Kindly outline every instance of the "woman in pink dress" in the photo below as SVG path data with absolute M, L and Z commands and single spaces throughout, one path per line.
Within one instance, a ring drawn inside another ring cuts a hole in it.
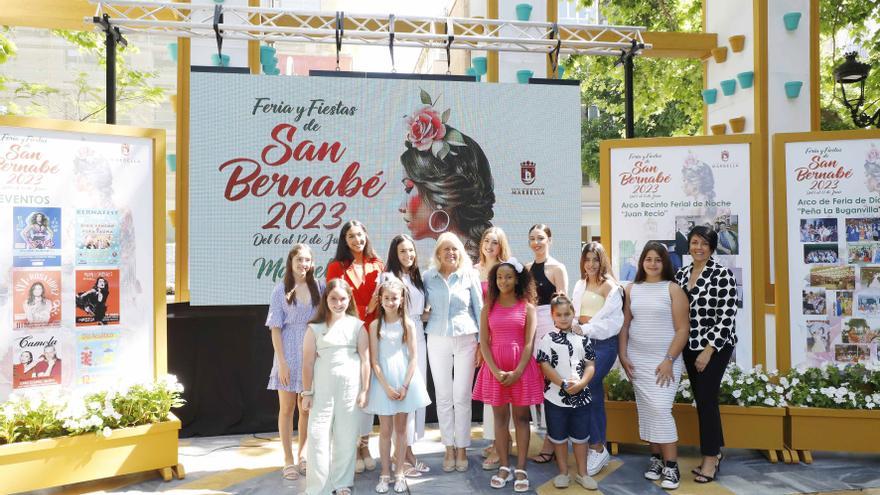
M 490 484 L 493 488 L 501 488 L 514 479 L 514 491 L 521 492 L 529 490 L 529 481 L 525 467 L 530 435 L 529 424 L 529 406 L 543 402 L 543 378 L 532 352 L 535 334 L 534 286 L 528 271 L 513 257 L 493 267 L 489 276 L 488 297 L 481 314 L 480 337 L 480 349 L 485 361 L 479 372 L 473 395 L 474 399 L 492 405 L 495 425 L 495 448 L 501 464 L 497 474 L 492 477 Z M 509 466 L 509 437 L 508 424 L 512 408 L 518 450 L 516 470 Z

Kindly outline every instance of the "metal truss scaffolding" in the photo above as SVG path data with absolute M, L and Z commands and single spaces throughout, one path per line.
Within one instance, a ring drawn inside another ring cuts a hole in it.
M 124 33 L 146 33 L 188 38 L 214 38 L 217 8 L 224 17 L 220 27 L 223 39 L 265 42 L 303 42 L 329 44 L 386 45 L 392 37 L 395 46 L 435 49 L 458 49 L 491 51 L 572 54 L 619 56 L 635 44 L 650 50 L 651 45 L 643 42 L 644 27 L 570 24 L 472 18 L 367 15 L 338 12 L 331 14 L 270 8 L 128 0 L 90 0 L 96 7 L 95 19 L 108 18 L 110 23 Z

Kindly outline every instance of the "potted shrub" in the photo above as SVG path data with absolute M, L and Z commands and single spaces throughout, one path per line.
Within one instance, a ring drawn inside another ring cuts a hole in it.
M 17 492 L 34 490 L 150 470 L 158 470 L 167 481 L 175 474 L 180 478 L 185 475 L 177 457 L 179 421 L 169 411 L 183 404 L 181 397 L 182 388 L 172 376 L 153 383 L 122 386 L 92 392 L 50 390 L 41 394 L 11 395 L 8 401 L 0 405 L 0 477 L 3 481 L 4 491 Z
M 821 450 L 855 452 L 880 452 L 880 395 L 880 369 L 862 364 L 840 365 L 829 364 L 820 368 L 792 369 L 785 376 L 786 395 L 788 410 L 785 432 L 786 445 L 798 453 L 804 462 L 812 462 L 810 450 Z

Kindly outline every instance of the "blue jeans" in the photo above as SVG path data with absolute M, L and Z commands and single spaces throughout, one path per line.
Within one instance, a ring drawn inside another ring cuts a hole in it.
M 589 384 L 592 400 L 590 404 L 590 444 L 604 444 L 606 440 L 606 417 L 603 380 L 610 370 L 617 358 L 618 352 L 618 335 L 604 340 L 590 340 L 596 353 L 595 374 Z

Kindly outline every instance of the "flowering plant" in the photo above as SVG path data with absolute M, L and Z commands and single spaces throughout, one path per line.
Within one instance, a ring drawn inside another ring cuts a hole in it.
M 829 363 L 823 367 L 790 370 L 780 381 L 786 389 L 786 398 L 791 406 L 842 409 L 880 409 L 880 368 L 862 363 L 845 365 Z
M 109 438 L 115 429 L 167 421 L 171 408 L 181 407 L 184 402 L 181 396 L 183 388 L 172 374 L 155 382 L 113 387 L 106 390 L 83 392 L 76 391 L 68 393 L 55 390 L 49 392 L 21 394 L 12 393 L 7 402 L 0 404 L 0 444 L 32 441 L 40 439 L 95 432 Z
M 407 145 L 421 151 L 426 151 L 430 150 L 433 155 L 442 160 L 449 153 L 455 155 L 450 146 L 465 146 L 464 139 L 460 132 L 446 125 L 451 111 L 447 109 L 440 114 L 434 107 L 435 102 L 425 90 L 420 90 L 420 100 L 424 106 L 417 110 L 411 115 L 406 117 L 407 133 Z
M 767 372 L 759 366 L 751 369 L 744 369 L 734 364 L 727 367 L 721 382 L 719 401 L 720 405 L 736 405 L 748 407 L 781 407 L 785 405 L 784 388 L 778 383 L 778 377 L 775 371 Z M 605 377 L 605 385 L 609 400 L 634 400 L 632 385 L 620 369 L 614 369 Z M 683 374 L 677 390 L 675 402 L 680 403 L 694 403 L 690 380 Z

